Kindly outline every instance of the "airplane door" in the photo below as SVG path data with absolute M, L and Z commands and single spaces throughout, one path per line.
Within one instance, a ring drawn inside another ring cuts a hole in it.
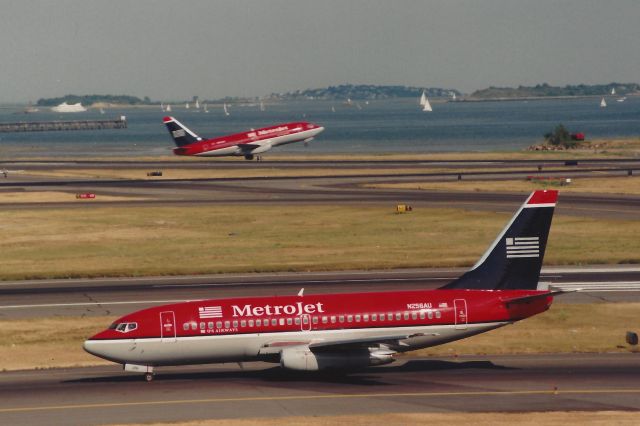
M 304 314 L 300 316 L 301 320 L 301 331 L 310 331 L 311 329 L 311 320 L 310 315 L 306 314 Z
M 176 333 L 175 316 L 173 311 L 165 311 L 160 313 L 160 326 L 161 342 L 176 342 Z
M 463 330 L 467 329 L 467 305 L 465 299 L 454 299 L 454 306 L 455 328 L 459 330 Z

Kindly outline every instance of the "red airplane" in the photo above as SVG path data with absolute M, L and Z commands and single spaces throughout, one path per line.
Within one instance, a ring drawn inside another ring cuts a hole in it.
M 303 141 L 308 142 L 325 129 L 320 126 L 306 122 L 297 122 L 287 123 L 211 139 L 203 139 L 173 117 L 167 116 L 163 120 L 177 147 L 172 150 L 177 155 L 210 157 L 211 156 L 244 156 L 246 160 L 253 160 L 254 155 L 260 154 L 280 145 Z
M 329 368 L 345 369 L 392 363 L 396 353 L 443 344 L 498 328 L 546 311 L 550 306 L 555 295 L 563 292 L 538 287 L 538 282 L 552 217 L 558 194 L 556 190 L 540 190 L 532 193 L 477 263 L 467 272 L 447 285 L 435 290 L 313 295 L 304 294 L 303 290 L 294 296 L 256 297 L 191 301 L 145 309 L 119 318 L 109 328 L 84 341 L 84 349 L 91 354 L 124 365 L 124 370 L 145 373 L 147 380 L 152 380 L 154 367 L 159 366 L 252 361 L 269 361 L 278 363 L 285 369 L 315 371 Z

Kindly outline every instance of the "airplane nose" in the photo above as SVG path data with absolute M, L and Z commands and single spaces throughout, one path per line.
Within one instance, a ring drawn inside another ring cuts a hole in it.
M 95 341 L 90 340 L 86 340 L 83 344 L 83 349 L 87 352 L 91 354 L 96 356 L 100 356 L 101 355 L 97 349 L 97 346 Z

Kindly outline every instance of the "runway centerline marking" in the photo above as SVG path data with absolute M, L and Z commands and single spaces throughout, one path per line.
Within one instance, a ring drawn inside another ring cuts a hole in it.
M 152 401 L 81 404 L 51 406 L 4 408 L 0 409 L 0 413 L 22 412 L 56 410 L 64 410 L 145 406 L 214 403 L 243 402 L 316 400 L 327 399 L 351 399 L 401 397 L 453 397 L 476 396 L 508 396 L 531 395 L 587 395 L 610 394 L 640 394 L 640 389 L 588 389 L 586 390 L 543 390 L 487 391 L 443 392 L 382 393 L 360 394 L 303 395 L 279 396 L 266 396 L 223 398 L 218 398 Z

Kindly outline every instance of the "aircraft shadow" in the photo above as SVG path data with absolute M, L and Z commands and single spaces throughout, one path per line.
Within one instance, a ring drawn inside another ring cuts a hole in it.
M 411 360 L 396 366 L 374 367 L 353 371 L 335 371 L 305 372 L 285 370 L 277 366 L 259 370 L 209 371 L 197 372 L 191 371 L 182 373 L 174 371 L 163 372 L 162 369 L 158 370 L 155 380 L 165 382 L 190 380 L 188 381 L 205 380 L 211 381 L 238 380 L 255 380 L 269 382 L 317 382 L 336 383 L 356 385 L 386 385 L 382 380 L 385 375 L 399 373 L 474 369 L 487 370 L 507 370 L 512 368 L 494 364 L 490 361 L 468 361 L 460 362 L 436 360 Z M 142 375 L 126 374 L 84 378 L 65 381 L 62 383 L 117 383 L 140 382 L 144 381 Z

